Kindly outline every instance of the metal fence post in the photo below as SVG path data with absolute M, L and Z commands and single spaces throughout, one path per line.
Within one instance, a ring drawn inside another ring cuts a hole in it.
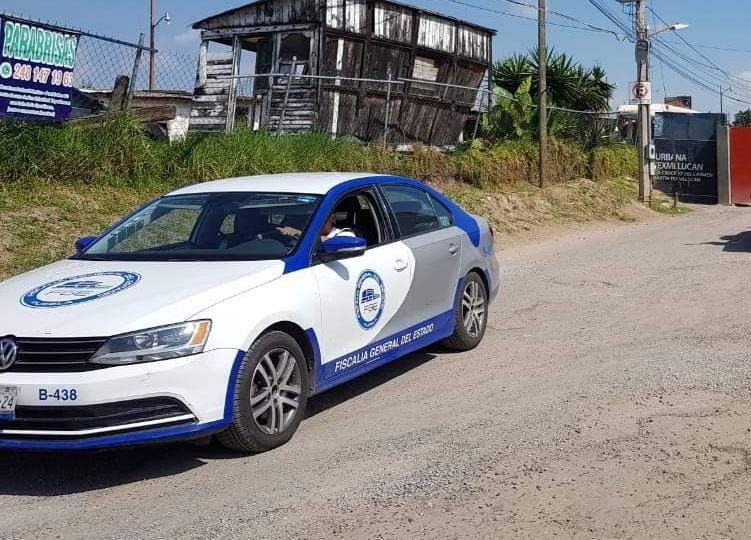
M 292 64 L 290 73 L 288 77 L 281 111 L 278 123 L 276 135 L 279 136 L 281 133 L 283 123 L 285 119 L 286 113 L 286 109 L 288 104 L 289 94 L 292 80 L 296 70 L 296 56 L 293 56 Z
M 142 56 L 145 36 L 143 32 L 140 35 L 131 77 L 125 106 L 125 110 L 129 109 L 136 89 L 137 79 L 140 68 L 140 64 Z

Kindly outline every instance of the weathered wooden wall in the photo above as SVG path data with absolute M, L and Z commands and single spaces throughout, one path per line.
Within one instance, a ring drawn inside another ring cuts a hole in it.
M 475 115 L 472 110 L 477 98 L 477 91 L 446 87 L 436 83 L 450 84 L 480 88 L 491 54 L 492 32 L 459 21 L 382 0 L 364 2 L 369 11 L 362 12 L 363 0 L 327 0 L 320 70 L 321 75 L 378 79 L 420 79 L 426 82 L 409 82 L 392 88 L 389 134 L 390 142 L 420 141 L 433 144 L 455 144 L 466 125 Z M 319 129 L 351 134 L 367 141 L 382 137 L 384 132 L 386 84 L 373 82 L 353 82 L 342 79 L 336 83 L 330 81 L 322 82 L 319 107 Z
M 328 28 L 365 35 L 371 31 L 366 24 L 366 6 L 370 5 L 373 12 L 372 37 L 408 44 L 412 44 L 415 19 L 417 23 L 417 46 L 451 54 L 455 53 L 462 56 L 485 63 L 489 62 L 491 32 L 466 23 L 406 6 L 385 1 L 375 1 L 369 4 L 366 0 L 326 0 L 325 24 Z
M 477 91 L 442 86 L 438 83 L 479 88 L 490 62 L 493 31 L 458 20 L 386 0 L 263 0 L 196 23 L 197 27 L 213 33 L 211 39 L 226 40 L 228 36 L 263 32 L 267 26 L 270 35 L 308 28 L 303 24 L 316 24 L 314 47 L 318 55 L 314 73 L 339 79 L 324 79 L 311 84 L 316 93 L 298 91 L 300 99 L 291 112 L 300 126 L 308 127 L 312 117 L 307 107 L 314 109 L 317 128 L 338 134 L 351 134 L 368 141 L 383 137 L 388 84 L 371 81 L 352 81 L 345 78 L 376 79 L 420 79 L 391 87 L 389 139 L 393 142 L 420 141 L 433 144 L 455 144 L 469 119 L 476 117 L 472 109 L 477 99 Z M 270 104 L 266 127 L 278 121 L 278 98 Z M 277 50 L 272 69 L 279 70 Z
M 202 50 L 193 98 L 189 129 L 191 131 L 220 131 L 225 129 L 227 118 L 231 84 L 231 80 L 224 78 L 233 75 L 233 53 L 208 53 L 204 48 Z
M 194 28 L 209 30 L 215 30 L 227 28 L 252 27 L 256 26 L 318 22 L 318 0 L 264 0 L 259 2 L 231 10 L 200 21 L 194 24 Z

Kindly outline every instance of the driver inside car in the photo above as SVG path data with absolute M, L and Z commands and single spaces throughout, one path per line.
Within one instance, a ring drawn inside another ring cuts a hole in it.
M 335 212 L 329 215 L 321 230 L 321 242 L 338 236 L 356 237 L 355 233 L 351 229 L 345 228 L 339 229 L 341 228 L 336 227 L 337 217 L 337 213 Z

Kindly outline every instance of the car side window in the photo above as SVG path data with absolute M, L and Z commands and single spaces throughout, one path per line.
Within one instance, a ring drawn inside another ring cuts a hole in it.
M 378 206 L 371 191 L 366 190 L 347 195 L 336 203 L 333 213 L 335 220 L 334 225 L 336 229 L 348 231 L 355 235 L 364 239 L 368 248 L 375 247 L 385 242 L 386 238 L 381 213 L 377 210 Z M 322 238 L 325 236 L 326 230 L 322 230 L 320 234 Z
M 454 225 L 454 219 L 453 215 L 449 209 L 440 201 L 435 197 L 429 194 L 429 197 L 432 203 L 437 215 L 439 223 L 442 228 L 449 227 Z
M 433 199 L 427 192 L 408 186 L 388 185 L 381 188 L 395 216 L 402 236 L 405 237 L 437 230 L 452 225 L 451 213 L 438 201 Z

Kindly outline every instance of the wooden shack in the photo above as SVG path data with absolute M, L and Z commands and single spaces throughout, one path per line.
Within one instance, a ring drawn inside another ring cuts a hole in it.
M 191 130 L 230 130 L 242 120 L 255 129 L 286 132 L 323 131 L 337 135 L 352 135 L 365 142 L 386 138 L 390 143 L 419 142 L 446 146 L 457 143 L 464 132 L 476 123 L 479 87 L 484 87 L 492 59 L 492 39 L 496 31 L 472 23 L 388 0 L 262 0 L 198 21 L 193 27 L 201 31 L 202 42 L 191 122 Z M 240 79 L 231 77 L 250 75 L 242 72 L 243 53 L 255 53 L 254 78 Z M 285 77 L 294 70 L 296 77 Z

